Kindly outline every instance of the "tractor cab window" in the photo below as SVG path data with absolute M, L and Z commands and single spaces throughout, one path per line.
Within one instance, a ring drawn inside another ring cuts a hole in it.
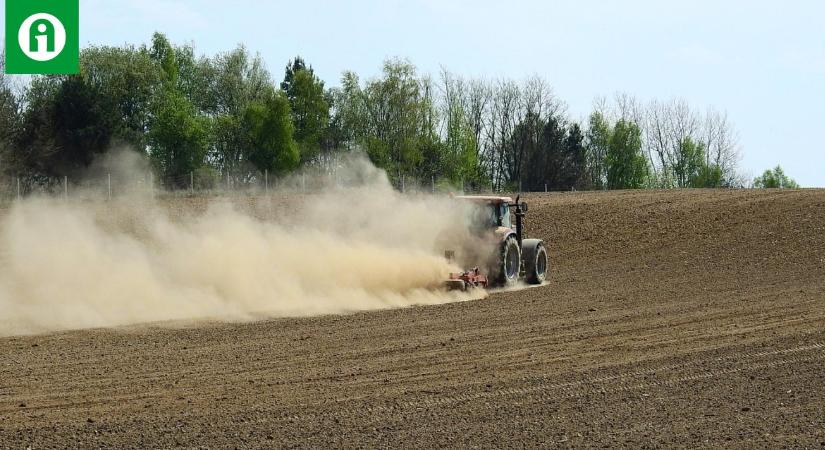
M 495 227 L 498 226 L 499 220 L 499 216 L 498 211 L 496 205 L 488 204 L 483 208 L 485 217 L 485 224 L 487 228 Z
M 500 226 L 511 228 L 510 209 L 508 203 L 502 203 L 499 205 L 500 211 L 500 218 L 501 216 Z
M 472 217 L 470 222 L 475 231 L 480 232 L 499 226 L 499 211 L 497 205 L 489 204 L 478 204 L 473 207 L 472 212 Z
M 511 217 L 509 205 L 505 203 L 496 204 L 491 202 L 480 205 L 474 209 L 474 216 L 472 221 L 480 231 L 501 226 L 511 228 Z

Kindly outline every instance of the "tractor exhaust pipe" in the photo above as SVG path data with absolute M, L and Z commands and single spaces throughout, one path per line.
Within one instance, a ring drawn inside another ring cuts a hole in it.
M 519 247 L 521 247 L 523 238 L 523 217 L 524 219 L 526 208 L 527 210 L 526 204 L 519 203 L 519 196 L 517 196 L 515 202 L 515 209 L 514 213 L 516 221 L 516 236 L 518 241 Z

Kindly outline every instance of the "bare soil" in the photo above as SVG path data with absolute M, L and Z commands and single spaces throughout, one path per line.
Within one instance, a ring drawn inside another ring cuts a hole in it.
M 484 300 L 338 316 L 272 320 L 241 324 L 206 324 L 181 327 L 143 326 L 0 338 L 0 448 L 103 447 L 111 448 L 228 447 L 660 447 L 825 447 L 825 191 L 692 191 L 529 194 L 528 233 L 549 242 L 552 273 L 546 286 L 493 294 Z M 173 207 L 198 208 L 182 198 Z

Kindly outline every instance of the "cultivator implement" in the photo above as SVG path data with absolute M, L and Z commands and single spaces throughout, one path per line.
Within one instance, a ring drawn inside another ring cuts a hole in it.
M 488 279 L 485 275 L 481 274 L 478 268 L 473 268 L 471 270 L 459 273 L 451 273 L 446 283 L 447 288 L 450 290 L 459 290 L 466 291 L 475 288 L 486 288 L 488 285 Z

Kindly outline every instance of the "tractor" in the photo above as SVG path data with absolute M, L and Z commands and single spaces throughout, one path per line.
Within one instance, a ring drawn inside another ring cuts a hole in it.
M 546 247 L 541 239 L 527 239 L 524 229 L 524 217 L 528 209 L 527 204 L 519 201 L 519 196 L 514 202 L 511 197 L 487 196 L 454 196 L 455 199 L 472 203 L 473 218 L 471 225 L 473 234 L 489 245 L 489 254 L 484 257 L 480 265 L 464 272 L 450 274 L 447 283 L 447 288 L 465 290 L 476 287 L 511 287 L 523 280 L 530 284 L 541 284 L 546 280 L 548 264 Z M 453 260 L 456 252 L 449 250 L 444 254 L 447 259 Z

